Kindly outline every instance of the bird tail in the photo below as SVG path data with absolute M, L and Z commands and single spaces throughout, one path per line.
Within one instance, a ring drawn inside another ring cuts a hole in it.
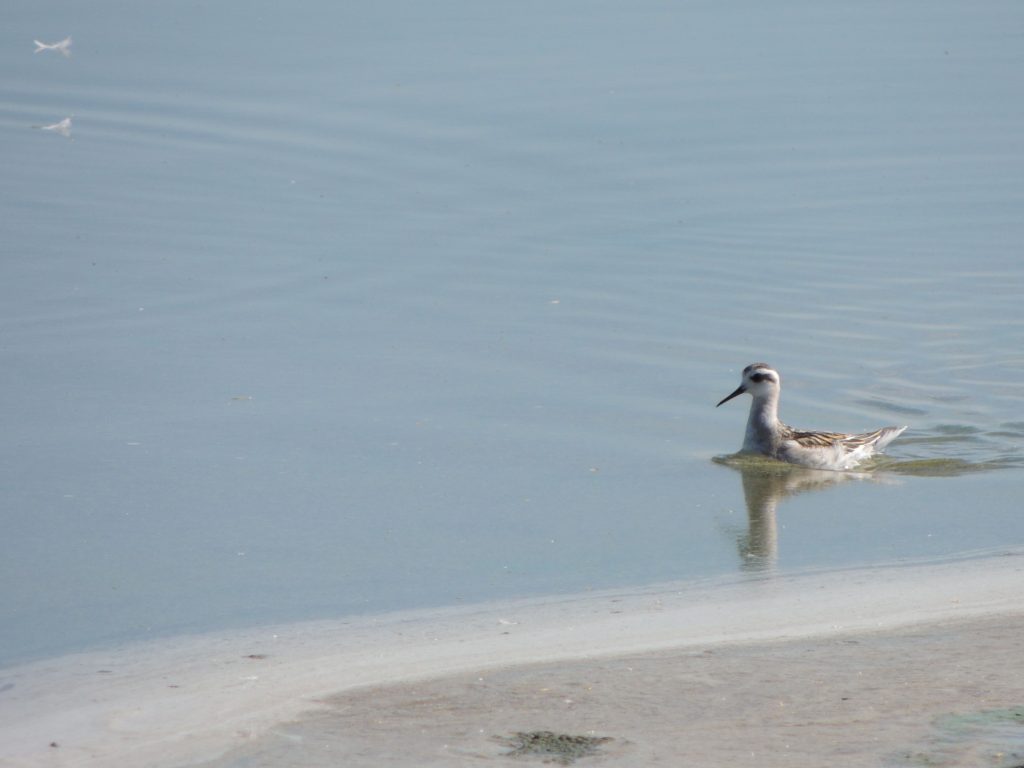
M 876 450 L 881 451 L 890 443 L 905 431 L 909 427 L 905 426 L 894 427 L 886 427 L 879 430 L 880 435 L 874 446 Z

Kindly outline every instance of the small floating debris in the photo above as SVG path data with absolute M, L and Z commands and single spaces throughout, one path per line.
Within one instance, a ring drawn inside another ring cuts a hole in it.
M 500 742 L 512 748 L 506 755 L 516 757 L 544 757 L 544 762 L 570 765 L 578 759 L 598 754 L 600 745 L 612 740 L 610 737 L 600 737 L 580 735 L 559 734 L 546 731 L 516 732 L 510 737 L 494 737 Z
M 37 40 L 33 40 L 36 46 L 34 53 L 38 53 L 51 50 L 61 53 L 64 57 L 69 58 L 71 54 L 72 36 L 66 38 L 56 43 L 48 44 Z
M 34 125 L 32 127 L 37 129 L 57 133 L 70 139 L 71 135 L 72 121 L 71 117 L 67 117 L 57 123 L 46 125 Z

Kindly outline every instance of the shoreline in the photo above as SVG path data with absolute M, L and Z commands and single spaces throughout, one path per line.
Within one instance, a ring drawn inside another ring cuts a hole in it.
M 199 768 L 325 768 L 343 765 L 358 768 L 441 768 L 454 765 L 508 766 L 567 764 L 616 766 L 669 765 L 754 765 L 778 768 L 913 766 L 982 766 L 1016 768 L 1024 764 L 1024 674 L 1017 670 L 1024 651 L 1024 613 L 888 629 L 833 637 L 823 636 L 534 664 L 458 674 L 429 680 L 363 688 L 326 698 L 321 708 L 281 725 Z
M 566 666 L 627 656 L 743 648 L 798 641 L 837 641 L 918 627 L 939 628 L 953 623 L 978 625 L 997 616 L 1013 624 L 1024 612 L 1024 552 L 1014 551 L 1002 554 L 923 563 L 743 579 L 731 578 L 589 594 L 253 629 L 240 632 L 193 636 L 100 652 L 83 653 L 0 670 L 0 759 L 10 766 L 149 766 L 159 768 L 201 764 L 258 742 L 282 724 L 330 711 L 335 697 L 432 680 L 445 682 L 470 673 L 557 664 Z

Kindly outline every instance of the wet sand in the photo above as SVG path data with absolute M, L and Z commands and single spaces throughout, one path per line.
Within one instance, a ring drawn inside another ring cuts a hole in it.
M 515 732 L 551 731 L 572 736 L 609 737 L 578 765 L 824 765 L 1018 765 L 1023 725 L 1007 713 L 1024 704 L 1024 554 L 1018 553 L 912 565 L 661 585 L 644 590 L 599 593 L 202 635 L 42 661 L 0 671 L 0 764 L 7 766 L 345 766 L 513 764 L 539 763 L 552 755 L 508 756 Z
M 579 758 L 576 765 L 639 766 L 774 766 L 795 768 L 829 766 L 1020 766 L 1024 762 L 1024 614 L 1018 616 L 834 638 L 622 656 L 610 659 L 534 665 L 479 674 L 465 674 L 423 683 L 371 688 L 327 700 L 328 709 L 279 727 L 254 743 L 210 764 L 208 768 L 279 768 L 283 766 L 523 766 L 527 759 L 539 764 L 557 757 L 549 753 L 514 756 L 506 738 L 514 733 L 549 732 L 607 738 L 592 756 Z

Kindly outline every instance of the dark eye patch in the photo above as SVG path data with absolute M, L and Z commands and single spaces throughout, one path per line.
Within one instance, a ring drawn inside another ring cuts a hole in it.
M 756 383 L 760 383 L 771 378 L 769 375 L 764 373 L 755 373 L 750 376 L 751 381 Z

